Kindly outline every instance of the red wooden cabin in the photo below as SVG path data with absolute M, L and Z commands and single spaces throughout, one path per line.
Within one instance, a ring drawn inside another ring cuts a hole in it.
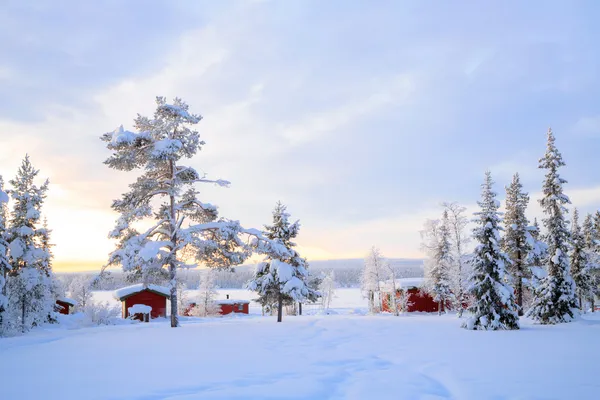
M 141 304 L 153 307 L 150 314 L 151 318 L 166 317 L 167 301 L 170 296 L 170 292 L 169 288 L 152 284 L 144 286 L 143 284 L 138 284 L 119 289 L 114 292 L 114 297 L 122 302 L 122 318 L 129 318 L 128 309 L 136 304 Z
M 220 310 L 219 312 L 221 315 L 225 315 L 233 313 L 238 313 L 249 314 L 249 300 L 239 300 L 231 299 L 227 298 L 222 300 L 215 300 L 214 303 L 219 306 Z M 192 316 L 192 309 L 198 304 L 194 302 L 190 302 L 186 307 L 182 315 L 188 316 Z
M 63 297 L 56 300 L 56 305 L 58 306 L 57 308 L 59 313 L 67 315 L 71 313 L 71 307 L 72 307 L 76 306 L 77 302 L 76 301 L 69 298 Z
M 226 299 L 224 300 L 218 300 L 214 302 L 219 305 L 221 310 L 220 313 L 222 315 L 226 315 L 232 313 L 238 313 L 249 314 L 249 300 L 244 300 Z
M 404 278 L 395 280 L 396 288 L 396 296 L 398 307 L 401 307 L 400 300 L 405 292 L 407 295 L 407 308 L 406 312 L 438 312 L 438 305 L 430 295 L 423 290 L 424 278 Z M 382 311 L 388 312 L 392 311 L 390 307 L 391 303 L 391 282 L 385 282 L 382 286 Z

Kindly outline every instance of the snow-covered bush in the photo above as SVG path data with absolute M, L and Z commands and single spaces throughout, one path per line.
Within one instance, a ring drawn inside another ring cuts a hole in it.
M 112 325 L 116 323 L 121 313 L 120 306 L 112 305 L 108 302 L 99 302 L 89 301 L 86 305 L 82 312 L 86 317 L 87 321 L 93 325 Z

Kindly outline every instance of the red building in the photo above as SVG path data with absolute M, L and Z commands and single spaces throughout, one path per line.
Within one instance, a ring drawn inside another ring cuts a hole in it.
M 226 299 L 224 300 L 218 300 L 214 302 L 219 305 L 221 310 L 220 313 L 222 315 L 226 315 L 232 313 L 238 313 L 249 314 L 249 301 L 245 300 Z
M 141 304 L 153 307 L 150 314 L 151 318 L 166 317 L 167 301 L 170 296 L 170 292 L 169 288 L 152 284 L 148 285 L 138 284 L 119 289 L 114 292 L 114 297 L 118 300 L 122 302 L 122 318 L 129 318 L 128 309 L 137 304 Z
M 249 300 L 238 300 L 226 298 L 228 299 L 216 300 L 214 302 L 219 308 L 219 314 L 224 315 L 235 313 L 249 314 Z M 198 304 L 194 302 L 190 302 L 185 309 L 183 314 L 186 316 L 192 316 L 192 309 Z
M 67 315 L 71 313 L 71 307 L 72 307 L 76 306 L 77 302 L 76 301 L 69 298 L 64 297 L 56 300 L 56 305 L 58 306 L 57 308 L 59 313 Z
M 438 312 L 438 303 L 427 293 L 423 289 L 424 278 L 404 278 L 395 280 L 396 290 L 396 302 L 400 311 L 411 312 Z M 382 283 L 382 311 L 387 312 L 391 312 L 391 297 L 392 285 L 390 281 Z

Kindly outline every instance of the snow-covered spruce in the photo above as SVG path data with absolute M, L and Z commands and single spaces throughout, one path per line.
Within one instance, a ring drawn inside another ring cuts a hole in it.
M 168 267 L 171 308 L 171 327 L 178 327 L 177 269 L 196 266 L 183 260 L 203 263 L 210 267 L 228 267 L 242 263 L 254 251 L 281 256 L 288 255 L 284 247 L 264 238 L 258 230 L 245 229 L 236 221 L 219 218 L 216 206 L 199 201 L 195 183 L 209 183 L 228 187 L 229 182 L 222 180 L 210 180 L 190 166 L 181 164 L 182 160 L 192 158 L 204 144 L 199 135 L 192 127 L 200 122 L 201 116 L 190 113 L 188 105 L 177 97 L 171 105 L 162 97 L 156 97 L 157 108 L 152 118 L 139 115 L 135 120 L 136 132 L 126 131 L 121 127 L 101 137 L 113 154 L 104 162 L 111 168 L 124 171 L 139 169 L 143 172 L 120 199 L 113 202 L 112 208 L 121 215 L 109 236 L 119 240 L 117 248 L 111 253 L 106 267 L 120 265 L 124 271 L 140 271 L 142 278 L 153 271 Z M 152 222 L 147 230 L 138 231 L 139 221 Z
M 523 307 L 526 309 L 530 308 L 532 301 L 532 295 L 539 286 L 541 281 L 547 274 L 544 266 L 546 262 L 548 247 L 541 239 L 540 227 L 537 219 L 534 219 L 534 224 L 528 228 L 528 237 L 530 248 L 527 261 L 527 265 L 529 269 L 530 278 L 527 283 L 528 291 L 528 296 L 524 302 L 527 307 Z
M 7 281 L 8 305 L 8 322 L 12 325 L 11 329 L 24 332 L 36 326 L 54 319 L 53 275 L 50 266 L 49 246 L 43 242 L 47 239 L 48 229 L 37 227 L 40 222 L 40 211 L 45 198 L 48 187 L 47 179 L 39 188 L 33 183 L 39 172 L 32 165 L 28 156 L 26 156 L 15 178 L 10 181 L 13 188 L 9 193 L 14 201 L 14 205 L 10 218 L 10 226 L 8 230 L 7 241 L 9 245 L 9 258 L 11 269 Z
M 500 222 L 499 203 L 496 199 L 496 194 L 492 188 L 493 183 L 491 173 L 487 171 L 482 189 L 482 199 L 478 203 L 482 211 L 474 213 L 478 217 L 475 222 L 479 225 L 474 231 L 474 236 L 477 242 L 472 261 L 473 270 L 469 292 L 474 300 L 469 310 L 472 315 L 463 323 L 463 328 L 479 330 L 508 330 L 519 329 L 519 323 L 514 296 L 513 288 L 506 281 L 505 265 L 509 262 L 508 256 L 500 249 Z
M 298 234 L 300 226 L 299 221 L 292 223 L 288 222 L 290 215 L 282 203 L 278 202 L 273 212 L 273 224 L 265 227 L 264 236 L 283 245 L 287 250 L 288 255 L 279 257 L 269 256 L 263 262 L 258 264 L 253 278 L 247 284 L 247 289 L 258 292 L 259 296 L 258 302 L 264 307 L 277 307 L 278 314 L 277 321 L 282 322 L 283 304 L 293 302 L 304 302 L 319 297 L 319 293 L 311 288 L 307 283 L 309 277 L 307 261 L 293 248 L 297 245 L 292 241 Z
M 571 277 L 568 255 L 570 236 L 565 219 L 566 209 L 564 204 L 570 204 L 570 200 L 563 192 L 562 186 L 567 182 L 559 176 L 558 169 L 565 165 L 561 155 L 555 144 L 555 137 L 550 129 L 547 135 L 547 149 L 545 155 L 540 161 L 539 168 L 547 170 L 543 186 L 543 198 L 539 200 L 545 215 L 543 222 L 546 232 L 544 239 L 548 247 L 548 256 L 545 261 L 545 267 L 547 274 L 536 291 L 533 306 L 526 315 L 543 324 L 551 324 L 569 322 L 574 318 L 576 311 L 575 285 Z
M 523 191 L 523 187 L 520 181 L 519 173 L 513 176 L 511 184 L 506 189 L 506 211 L 504 216 L 505 232 L 502 242 L 502 249 L 508 255 L 510 262 L 507 266 L 507 271 L 512 279 L 512 284 L 515 290 L 516 302 L 518 309 L 518 314 L 523 316 L 524 281 L 528 282 L 530 278 L 530 270 L 528 267 L 527 262 L 532 246 L 529 229 L 529 222 L 525 215 L 529 199 L 528 194 Z
M 421 235 L 424 240 L 422 246 L 426 253 L 427 257 L 424 263 L 425 283 L 425 288 L 431 295 L 438 304 L 438 314 L 441 315 L 449 301 L 454 301 L 454 297 L 451 289 L 451 274 L 453 269 L 454 261 L 451 245 L 448 211 L 444 210 L 442 220 L 427 221 Z
M 589 212 L 584 220 L 583 227 L 584 246 L 589 258 L 590 268 L 591 287 L 589 299 L 592 312 L 595 310 L 595 297 L 600 295 L 600 240 L 599 233 L 594 223 L 594 217 Z
M 575 208 L 573 212 L 571 235 L 570 269 L 573 280 L 576 286 L 576 293 L 579 309 L 585 312 L 585 300 L 591 296 L 593 280 L 590 271 L 592 265 L 590 256 L 586 248 L 584 235 L 579 225 L 578 218 L 578 210 Z
M 6 332 L 6 320 L 5 315 L 7 310 L 8 302 L 6 282 L 7 275 L 11 268 L 8 257 L 8 244 L 6 240 L 7 234 L 6 228 L 7 206 L 9 199 L 8 195 L 4 190 L 4 182 L 2 176 L 0 176 L 0 337 Z

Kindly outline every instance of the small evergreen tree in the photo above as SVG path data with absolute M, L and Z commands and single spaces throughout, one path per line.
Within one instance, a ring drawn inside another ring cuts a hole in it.
M 8 231 L 11 270 L 8 281 L 9 305 L 12 314 L 11 321 L 24 332 L 35 326 L 47 321 L 52 316 L 55 303 L 52 291 L 52 276 L 49 264 L 50 256 L 48 249 L 44 248 L 43 239 L 47 232 L 44 228 L 37 227 L 40 221 L 40 211 L 45 198 L 48 185 L 48 180 L 39 187 L 33 183 L 39 172 L 31 164 L 28 156 L 26 156 L 17 174 L 16 178 L 10 181 L 13 188 L 10 192 L 11 196 L 14 200 L 14 207 L 11 213 L 10 227 Z
M 527 285 L 528 291 L 528 295 L 524 303 L 525 309 L 529 309 L 531 307 L 533 299 L 533 294 L 540 284 L 541 280 L 546 274 L 544 266 L 547 255 L 547 246 L 541 239 L 540 227 L 537 219 L 534 219 L 534 224 L 528 228 L 528 238 L 530 249 L 528 256 L 527 263 L 530 278 Z
M 125 131 L 122 126 L 113 132 L 104 134 L 101 138 L 113 153 L 105 162 L 110 168 L 125 171 L 140 169 L 144 171 L 121 198 L 113 202 L 112 208 L 121 215 L 109 237 L 119 240 L 116 250 L 111 253 L 106 267 L 119 264 L 125 271 L 137 271 L 144 277 L 164 268 L 168 269 L 171 306 L 171 327 L 178 327 L 177 272 L 180 268 L 188 268 L 196 265 L 187 262 L 203 263 L 208 266 L 227 268 L 241 263 L 249 257 L 253 251 L 281 256 L 287 255 L 283 247 L 266 239 L 257 231 L 243 229 L 238 222 L 219 218 L 216 206 L 201 202 L 194 186 L 198 183 L 211 183 L 221 186 L 228 186 L 229 182 L 222 180 L 208 180 L 191 166 L 182 165 L 180 161 L 194 157 L 204 144 L 197 131 L 191 129 L 202 120 L 200 116 L 190 113 L 188 105 L 178 97 L 169 105 L 163 97 L 156 97 L 157 108 L 152 119 L 139 115 L 135 120 L 136 133 Z M 138 231 L 139 221 L 149 221 L 151 226 L 143 231 Z
M 253 278 L 247 285 L 248 289 L 259 293 L 263 303 L 273 304 L 276 299 L 278 314 L 277 321 L 282 322 L 283 307 L 286 302 L 302 302 L 317 294 L 306 284 L 309 276 L 306 260 L 300 256 L 294 248 L 296 244 L 292 241 L 298 235 L 300 226 L 299 221 L 289 223 L 289 214 L 282 203 L 278 202 L 273 212 L 273 224 L 265 226 L 264 236 L 283 245 L 287 251 L 288 256 L 280 257 L 268 256 L 263 263 L 258 264 Z
M 589 298 L 591 305 L 591 311 L 594 312 L 595 308 L 595 297 L 600 295 L 600 242 L 598 237 L 599 233 L 596 228 L 594 222 L 594 217 L 588 213 L 583 224 L 583 233 L 585 246 L 585 250 L 588 254 L 590 265 L 590 272 L 591 285 Z
M 448 211 L 444 209 L 442 221 L 428 221 L 426 224 L 426 229 L 422 232 L 422 236 L 425 240 L 423 246 L 428 256 L 424 266 L 426 288 L 433 298 L 438 304 L 438 315 L 441 315 L 447 302 L 454 299 L 451 289 L 451 272 L 454 262 L 451 247 Z
M 512 279 L 512 283 L 515 289 L 516 301 L 518 308 L 518 315 L 523 315 L 524 280 L 529 280 L 531 276 L 527 263 L 529 257 L 529 253 L 532 249 L 529 229 L 529 222 L 526 217 L 525 213 L 529 201 L 529 197 L 527 193 L 523 192 L 523 187 L 520 181 L 519 173 L 513 176 L 511 184 L 506 189 L 506 212 L 504 216 L 505 232 L 502 242 L 503 251 L 508 255 L 510 262 L 507 266 L 507 270 Z
M 8 257 L 8 243 L 6 240 L 7 235 L 6 220 L 6 205 L 9 199 L 7 194 L 4 190 L 4 182 L 2 176 L 0 176 L 0 337 L 6 332 L 6 320 L 5 316 L 8 304 L 6 281 L 8 273 L 11 269 Z
M 462 326 L 468 329 L 483 330 L 510 330 L 519 329 L 519 323 L 514 300 L 514 290 L 506 281 L 506 264 L 510 262 L 507 255 L 500 250 L 500 213 L 498 212 L 499 202 L 495 199 L 496 195 L 492 188 L 493 182 L 490 172 L 486 172 L 485 182 L 482 186 L 482 200 L 478 203 L 482 211 L 476 213 L 478 226 L 474 231 L 474 236 L 478 244 L 477 244 L 472 262 L 473 270 L 471 281 L 470 294 L 475 299 L 469 310 L 473 314 Z
M 588 298 L 592 290 L 592 278 L 590 274 L 591 261 L 585 245 L 585 238 L 578 222 L 578 211 L 575 207 L 573 214 L 571 233 L 571 243 L 570 262 L 571 274 L 576 286 L 576 294 L 580 311 L 585 311 L 585 307 L 584 300 Z
M 547 170 L 543 186 L 543 198 L 539 201 L 545 214 L 543 221 L 546 230 L 545 241 L 548 246 L 548 255 L 545 267 L 548 275 L 544 278 L 535 294 L 534 304 L 528 314 L 533 319 L 543 324 L 551 324 L 571 321 L 575 315 L 573 310 L 577 307 L 575 295 L 575 286 L 569 271 L 569 260 L 568 256 L 569 234 L 564 216 L 567 212 L 564 204 L 570 204 L 570 200 L 563 192 L 562 186 L 567 182 L 559 176 L 558 169 L 565 165 L 561 155 L 556 147 L 553 133 L 549 129 L 547 137 L 547 149 L 545 155 L 540 161 L 539 168 Z

